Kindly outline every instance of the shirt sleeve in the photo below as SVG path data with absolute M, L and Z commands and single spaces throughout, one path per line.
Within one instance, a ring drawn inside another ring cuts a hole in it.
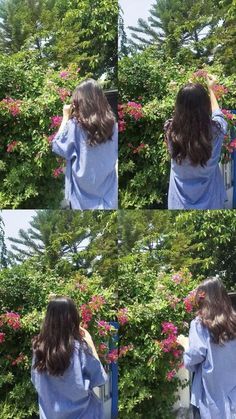
M 76 130 L 77 129 L 75 121 L 71 120 L 69 120 L 66 124 L 62 132 L 58 133 L 57 133 L 52 142 L 52 148 L 53 152 L 66 159 L 67 160 L 71 160 L 76 150 L 75 148 Z
M 212 113 L 212 120 L 218 123 L 220 126 L 221 131 L 224 136 L 227 132 L 228 125 L 223 113 L 222 112 L 219 108 Z
M 207 351 L 207 345 L 206 334 L 202 325 L 199 320 L 196 319 L 191 322 L 189 337 L 189 348 L 184 354 L 184 367 L 193 372 L 196 371 L 196 367 L 200 364 L 206 359 Z
M 83 374 L 85 378 L 89 379 L 90 384 L 89 385 L 89 386 L 92 390 L 94 387 L 101 386 L 105 384 L 107 380 L 107 375 L 100 361 L 87 351 L 82 355 L 84 355 L 82 365 L 83 363 Z

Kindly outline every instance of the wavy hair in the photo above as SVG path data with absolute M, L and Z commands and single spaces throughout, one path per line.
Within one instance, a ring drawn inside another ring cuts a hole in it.
M 72 109 L 71 118 L 75 117 L 82 127 L 88 134 L 88 144 L 91 146 L 98 144 L 104 143 L 112 139 L 115 121 L 116 123 L 115 116 L 102 89 L 96 81 L 92 79 L 87 79 L 77 86 L 72 96 Z
M 203 168 L 212 155 L 213 130 L 213 126 L 218 127 L 218 124 L 212 120 L 212 112 L 211 103 L 208 91 L 200 84 L 189 83 L 181 88 L 177 95 L 173 119 L 168 122 L 166 129 L 166 139 L 170 147 L 169 147 L 171 156 L 179 165 L 186 159 L 190 159 L 189 160 L 193 166 L 201 165 Z
M 213 342 L 221 345 L 228 341 L 236 338 L 236 313 L 233 308 L 231 300 L 221 280 L 216 277 L 209 277 L 201 284 L 199 286 L 196 291 L 195 301 L 198 308 L 198 315 L 203 325 L 209 329 Z
M 82 335 L 80 331 L 80 320 L 78 311 L 72 299 L 65 297 L 57 297 L 50 301 L 48 305 L 46 314 L 40 333 L 33 340 L 33 349 L 35 356 L 35 362 L 33 367 L 40 373 L 47 371 L 50 375 L 58 376 L 63 374 L 70 364 L 70 359 L 74 350 L 76 340 L 83 342 Z

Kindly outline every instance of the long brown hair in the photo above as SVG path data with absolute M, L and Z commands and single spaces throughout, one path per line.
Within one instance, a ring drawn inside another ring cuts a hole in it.
M 236 314 L 232 306 L 231 300 L 221 280 L 216 277 L 208 277 L 197 289 L 195 298 L 199 316 L 203 325 L 209 329 L 213 342 L 219 344 L 223 344 L 228 341 L 236 338 Z
M 75 90 L 72 96 L 72 105 L 73 107 L 71 117 L 75 117 L 82 127 L 88 134 L 88 144 L 92 146 L 98 144 L 104 143 L 112 139 L 115 121 L 115 116 L 102 89 L 96 81 L 92 79 L 87 79 L 80 84 Z
M 78 311 L 72 299 L 65 297 L 57 297 L 50 301 L 48 305 L 46 314 L 40 333 L 33 340 L 33 349 L 35 356 L 35 361 L 34 368 L 39 372 L 43 372 L 47 371 L 49 374 L 57 376 L 62 375 L 69 366 L 71 357 L 75 346 L 75 339 L 81 342 L 83 341 L 80 329 L 80 320 Z
M 200 165 L 204 167 L 211 156 L 213 143 L 213 129 L 214 125 L 219 128 L 217 123 L 212 120 L 212 113 L 210 97 L 208 92 L 201 84 L 195 83 L 189 83 L 181 88 L 177 95 L 173 119 L 169 121 L 169 123 L 166 128 L 166 139 L 170 146 L 169 146 L 171 157 L 180 165 L 187 157 L 194 167 L 195 166 Z

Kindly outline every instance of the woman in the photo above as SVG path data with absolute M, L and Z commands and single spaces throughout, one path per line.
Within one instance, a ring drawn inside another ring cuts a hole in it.
M 189 336 L 189 340 L 183 336 L 178 336 L 178 342 L 185 348 L 184 359 L 184 364 L 187 369 L 193 373 L 193 378 L 191 394 L 191 403 L 199 413 L 201 419 L 232 419 L 236 417 L 236 314 L 233 309 L 231 301 L 222 282 L 217 278 L 213 277 L 205 280 L 196 290 L 195 303 L 198 308 L 197 316 L 191 323 Z
M 65 197 L 71 208 L 83 210 L 90 209 L 116 209 L 118 205 L 118 185 L 116 165 L 118 156 L 118 131 L 115 117 L 102 89 L 96 81 L 92 79 L 88 79 L 81 83 L 75 90 L 72 96 L 72 104 L 63 106 L 63 119 L 58 132 L 52 142 L 52 148 L 53 152 L 66 159 L 66 174 Z
M 177 96 L 173 120 L 166 121 L 165 127 L 165 135 L 171 157 L 171 167 L 168 197 L 168 209 L 224 209 L 227 197 L 222 175 L 220 171 L 219 164 L 220 157 L 223 140 L 227 130 L 227 124 L 221 111 L 213 91 L 215 80 L 214 76 L 208 76 L 207 80 L 208 84 L 208 91 L 202 85 L 190 83 L 181 88 Z
M 93 391 L 93 388 L 105 384 L 107 378 L 104 370 L 100 362 L 95 348 L 93 342 L 89 333 L 80 327 L 80 321 L 78 312 L 74 303 L 70 298 L 62 297 L 57 297 L 48 304 L 46 315 L 41 331 L 33 340 L 33 348 L 32 381 L 38 394 L 39 404 L 40 419 L 103 419 L 103 413 L 102 403 Z

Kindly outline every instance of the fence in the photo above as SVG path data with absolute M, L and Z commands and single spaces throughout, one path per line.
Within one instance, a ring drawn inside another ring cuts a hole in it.
M 94 389 L 96 393 L 102 401 L 104 408 L 104 419 L 118 419 L 118 363 L 111 363 L 109 367 L 108 378 L 107 382 L 104 386 Z M 114 349 L 118 342 L 118 322 L 109 322 L 117 331 L 113 338 L 113 343 L 110 347 L 110 349 Z

